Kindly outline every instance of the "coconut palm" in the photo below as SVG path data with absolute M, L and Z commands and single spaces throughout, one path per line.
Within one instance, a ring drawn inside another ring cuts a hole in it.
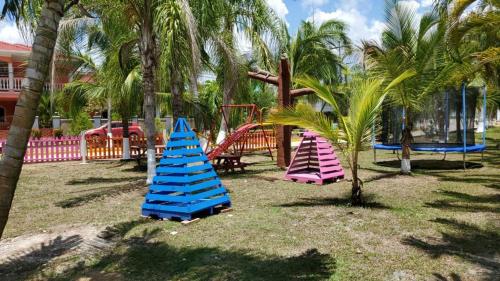
M 342 60 L 346 56 L 352 53 L 352 49 L 351 42 L 347 35 L 347 30 L 346 26 L 343 22 L 336 20 L 329 20 L 317 26 L 308 21 L 303 21 L 300 26 L 295 37 L 288 40 L 287 50 L 290 66 L 290 74 L 292 79 L 307 75 L 326 82 L 329 84 L 338 84 L 341 77 L 341 72 L 344 67 Z
M 25 81 L 17 103 L 12 123 L 9 132 L 8 139 L 3 151 L 3 155 L 0 164 L 0 238 L 7 222 L 10 209 L 23 163 L 24 155 L 26 151 L 27 144 L 38 106 L 45 81 L 49 74 L 49 68 L 53 55 L 58 33 L 59 22 L 63 16 L 75 3 L 74 1 L 54 0 L 36 1 L 38 3 L 30 3 L 33 1 L 10 0 L 6 0 L 2 9 L 1 18 L 9 16 L 20 22 L 24 15 L 28 5 L 35 4 L 43 4 L 40 10 L 40 16 L 37 22 L 32 51 L 26 68 Z
M 374 123 L 379 110 L 386 95 L 381 86 L 383 81 L 380 79 L 368 79 L 354 78 L 349 84 L 348 107 L 346 116 L 341 114 L 342 111 L 337 102 L 338 96 L 334 96 L 326 86 L 316 79 L 309 78 L 297 79 L 297 83 L 306 87 L 313 89 L 316 95 L 334 109 L 334 113 L 338 119 L 338 128 L 334 125 L 333 121 L 322 112 L 316 112 L 310 104 L 300 103 L 293 109 L 281 109 L 280 111 L 271 113 L 270 117 L 270 121 L 285 125 L 293 125 L 308 129 L 317 133 L 339 147 L 345 157 L 352 174 L 352 191 L 351 200 L 353 205 L 359 205 L 363 203 L 362 194 L 363 181 L 359 177 L 358 171 L 359 167 L 359 152 L 370 142 L 372 124 Z
M 440 20 L 438 13 L 434 10 L 423 15 L 417 27 L 416 18 L 416 12 L 397 0 L 387 0 L 386 5 L 386 28 L 382 34 L 381 44 L 374 42 L 363 42 L 363 49 L 365 56 L 365 63 L 371 75 L 385 79 L 386 83 L 398 80 L 403 76 L 406 80 L 390 90 L 389 95 L 393 105 L 398 105 L 402 107 L 405 113 L 404 123 L 405 127 L 402 134 L 402 150 L 401 172 L 405 174 L 411 173 L 410 156 L 410 145 L 413 139 L 411 132 L 414 113 L 421 110 L 422 103 L 430 93 L 442 86 L 442 82 L 447 78 L 443 69 L 443 40 L 445 32 L 444 26 L 439 24 Z
M 500 102 L 499 79 L 500 43 L 498 39 L 498 29 L 497 27 L 500 23 L 500 16 L 498 12 L 500 5 L 499 1 L 479 0 L 468 0 L 466 1 L 437 1 L 435 9 L 440 13 L 442 24 L 446 26 L 446 33 L 445 40 L 447 52 L 445 53 L 446 65 L 448 72 L 447 86 L 455 86 L 460 85 L 463 81 L 472 82 L 477 82 L 488 87 L 488 107 L 494 110 Z
M 189 4 L 187 0 L 165 0 L 157 7 L 156 26 L 160 41 L 160 70 L 158 76 L 164 79 L 160 79 L 160 88 L 166 88 L 165 82 L 168 81 L 168 86 L 172 95 L 172 109 L 174 124 L 183 112 L 183 97 L 186 77 L 191 83 L 191 91 L 196 98 L 198 92 L 197 79 L 198 70 L 201 66 L 200 53 L 200 47 L 198 43 L 198 36 L 196 22 Z M 168 75 L 161 75 L 166 72 Z
M 202 58 L 208 68 L 217 75 L 217 80 L 223 93 L 223 105 L 230 104 L 239 91 L 239 87 L 246 82 L 246 61 L 238 52 L 238 36 L 244 35 L 251 43 L 253 56 L 266 66 L 272 65 L 273 55 L 270 46 L 277 45 L 281 26 L 281 21 L 264 0 L 211 0 L 191 1 L 193 12 L 196 19 L 200 37 L 200 42 L 204 45 Z M 218 141 L 222 140 L 227 130 L 225 123 L 221 120 L 219 131 Z

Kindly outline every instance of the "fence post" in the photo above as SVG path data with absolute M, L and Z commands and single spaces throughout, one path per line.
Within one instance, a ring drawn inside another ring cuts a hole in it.
M 100 127 L 101 125 L 101 116 L 97 115 L 93 116 L 93 127 L 96 128 Z
M 82 161 L 81 164 L 87 164 L 86 158 L 87 156 L 87 145 L 85 135 L 85 131 L 82 131 L 80 135 L 80 152 Z
M 33 124 L 32 129 L 39 129 L 39 116 L 35 116 L 35 119 Z
M 52 115 L 52 125 L 53 129 L 59 129 L 61 126 L 61 118 L 57 113 L 57 111 L 53 117 Z

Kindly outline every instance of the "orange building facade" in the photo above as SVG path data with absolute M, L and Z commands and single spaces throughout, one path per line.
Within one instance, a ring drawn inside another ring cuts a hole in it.
M 0 41 L 0 130 L 8 130 L 14 113 L 15 106 L 21 90 L 28 59 L 31 52 L 31 47 L 26 45 L 9 43 Z M 57 71 L 54 79 L 52 79 L 52 84 L 49 76 L 48 81 L 45 86 L 45 90 L 50 91 L 52 87 L 56 90 L 60 90 L 70 79 L 69 71 L 65 73 L 61 73 L 62 71 L 56 67 Z

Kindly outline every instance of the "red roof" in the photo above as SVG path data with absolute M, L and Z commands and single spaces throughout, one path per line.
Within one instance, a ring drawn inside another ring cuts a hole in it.
M 17 51 L 27 51 L 27 52 L 31 51 L 31 47 L 23 44 L 13 44 L 2 41 L 0 41 L 0 50 Z

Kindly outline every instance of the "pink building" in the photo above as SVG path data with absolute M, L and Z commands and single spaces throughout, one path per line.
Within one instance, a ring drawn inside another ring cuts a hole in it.
M 22 79 L 23 80 L 28 59 L 31 51 L 31 47 L 23 44 L 13 44 L 0 41 L 0 130 L 8 130 L 14 113 L 15 106 L 21 90 Z M 64 71 L 65 67 L 60 67 L 57 63 L 56 70 L 54 77 L 54 89 L 61 89 L 70 79 L 70 71 Z M 47 82 L 46 86 L 46 90 L 51 90 L 51 83 Z

